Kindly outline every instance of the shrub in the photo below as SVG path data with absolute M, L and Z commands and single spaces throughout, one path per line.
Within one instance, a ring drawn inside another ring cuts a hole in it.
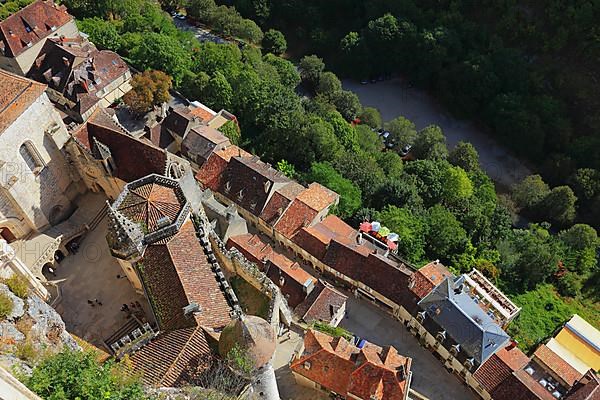
M 14 274 L 11 277 L 5 280 L 5 283 L 14 294 L 21 298 L 26 298 L 29 290 L 28 285 L 25 279 L 18 275 Z
M 28 339 L 23 342 L 17 344 L 16 349 L 15 356 L 21 360 L 33 363 L 37 358 L 38 353 L 36 349 L 31 340 Z
M 312 325 L 314 329 L 334 337 L 342 337 L 350 341 L 352 340 L 353 334 L 345 329 L 340 327 L 336 327 L 332 326 L 327 323 L 320 322 L 316 322 Z
M 7 295 L 3 293 L 0 293 L 0 320 L 5 319 L 12 312 L 13 308 L 13 303 L 11 298 Z

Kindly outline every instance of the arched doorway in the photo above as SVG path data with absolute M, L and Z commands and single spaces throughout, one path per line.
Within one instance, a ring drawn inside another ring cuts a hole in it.
M 43 265 L 42 270 L 42 274 L 46 279 L 47 280 L 51 280 L 55 278 L 56 276 L 56 269 L 54 264 L 52 263 L 47 263 Z
M 53 226 L 56 225 L 62 221 L 63 213 L 63 209 L 64 209 L 62 205 L 56 205 L 50 210 L 48 218 L 49 223 Z

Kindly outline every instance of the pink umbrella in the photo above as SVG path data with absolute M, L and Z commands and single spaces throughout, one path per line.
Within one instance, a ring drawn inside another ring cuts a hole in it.
M 394 242 L 390 240 L 387 240 L 387 245 L 390 250 L 395 250 L 397 248 L 397 244 Z
M 372 226 L 370 222 L 364 221 L 366 222 L 361 223 L 360 226 L 360 231 L 369 233 L 372 229 Z

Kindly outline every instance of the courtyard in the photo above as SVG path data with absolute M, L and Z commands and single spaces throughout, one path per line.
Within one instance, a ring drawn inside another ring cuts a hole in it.
M 52 304 L 63 319 L 69 332 L 99 347 L 107 349 L 103 342 L 131 320 L 132 316 L 121 310 L 122 305 L 138 302 L 142 306 L 143 314 L 147 316 L 151 315 L 149 306 L 144 296 L 137 294 L 123 273 L 116 259 L 112 257 L 105 238 L 107 231 L 107 217 L 104 217 L 97 227 L 89 232 L 81 242 L 77 253 L 67 256 L 57 267 L 52 281 L 57 285 L 59 294 Z M 88 300 L 95 304 L 89 304 Z

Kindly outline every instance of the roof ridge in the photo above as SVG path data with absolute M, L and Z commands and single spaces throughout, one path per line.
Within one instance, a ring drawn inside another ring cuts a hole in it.
M 174 367 L 181 357 L 188 345 L 190 343 L 194 336 L 197 330 L 202 328 L 198 325 L 196 325 L 190 335 L 186 342 L 179 352 L 178 354 L 173 361 L 169 366 L 165 372 L 161 381 L 162 382 L 163 380 L 169 373 Z M 191 328 L 179 328 L 182 329 L 193 329 Z

